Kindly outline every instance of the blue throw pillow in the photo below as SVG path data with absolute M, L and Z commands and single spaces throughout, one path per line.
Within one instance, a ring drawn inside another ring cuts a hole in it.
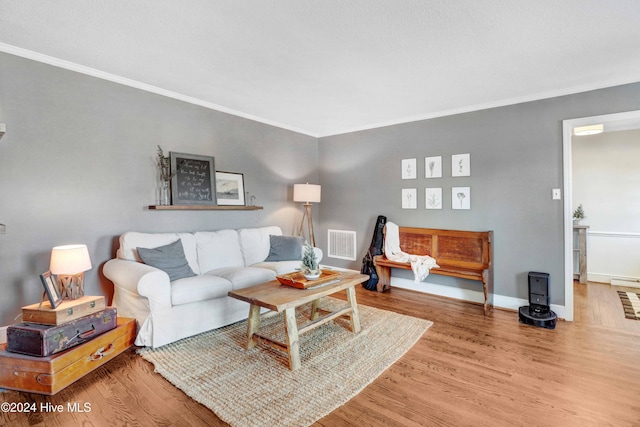
M 139 256 L 144 263 L 164 271 L 168 274 L 171 281 L 195 276 L 186 259 L 180 238 L 176 241 L 167 245 L 155 248 L 144 248 L 138 247 L 137 250 Z
M 268 256 L 265 261 L 281 261 L 302 260 L 302 244 L 303 242 L 302 237 L 290 236 L 284 236 L 270 235 L 270 251 Z

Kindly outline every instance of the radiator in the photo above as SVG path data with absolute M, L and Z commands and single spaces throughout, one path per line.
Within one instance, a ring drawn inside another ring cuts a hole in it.
M 356 261 L 356 231 L 335 230 L 329 229 L 328 232 L 328 257 Z

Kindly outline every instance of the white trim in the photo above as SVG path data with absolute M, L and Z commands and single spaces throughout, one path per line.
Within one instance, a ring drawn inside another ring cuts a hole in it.
M 309 136 L 316 138 L 326 137 L 390 126 L 477 111 L 568 95 L 627 84 L 637 82 L 637 79 L 611 79 L 591 84 L 527 95 L 441 111 L 411 116 L 360 126 L 352 127 L 326 133 L 309 131 L 246 113 L 196 98 L 171 91 L 119 76 L 92 68 L 0 42 L 0 51 L 77 72 L 139 89 L 207 108 Z
M 0 51 L 33 60 L 39 62 L 109 81 L 153 93 L 196 105 L 213 110 L 247 119 L 283 129 L 310 136 L 316 138 L 320 137 L 317 134 L 267 119 L 242 112 L 203 100 L 130 79 L 60 59 L 0 42 Z
M 529 102 L 563 96 L 627 84 L 639 82 L 637 78 L 630 79 L 612 79 L 586 85 L 532 94 L 519 97 L 511 98 L 484 103 L 431 113 L 406 117 L 367 125 L 358 127 L 346 128 L 326 134 L 320 134 L 319 138 L 332 136 L 361 131 L 407 123 L 460 114 Z
M 564 196 L 563 212 L 564 226 L 564 267 L 565 301 L 566 321 L 572 321 L 574 312 L 573 273 L 573 243 L 572 198 L 572 129 L 577 126 L 604 123 L 606 128 L 607 122 L 634 119 L 640 119 L 640 110 L 626 112 L 587 117 L 563 120 L 563 174 Z
M 427 282 L 416 283 L 412 280 L 396 277 L 391 277 L 391 286 L 441 296 L 477 303 L 484 304 L 484 296 L 483 292 L 446 286 Z M 517 311 L 519 307 L 529 305 L 529 300 L 494 294 L 494 307 Z M 555 312 L 558 318 L 565 318 L 566 313 L 565 306 L 550 304 L 551 310 Z
M 587 231 L 587 236 L 598 237 L 623 238 L 640 238 L 640 233 L 624 232 L 597 231 Z
M 611 279 L 611 286 L 627 287 L 634 288 L 640 288 L 640 282 L 636 281 L 628 281 L 615 279 Z

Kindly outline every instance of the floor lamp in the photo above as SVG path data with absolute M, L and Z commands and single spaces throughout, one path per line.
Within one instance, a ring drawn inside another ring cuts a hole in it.
M 294 184 L 293 198 L 294 202 L 304 202 L 304 207 L 305 209 L 299 231 L 299 235 L 302 235 L 303 228 L 306 220 L 309 234 L 310 243 L 315 247 L 316 245 L 313 227 L 311 203 L 319 203 L 321 200 L 321 186 L 307 183 L 305 184 Z

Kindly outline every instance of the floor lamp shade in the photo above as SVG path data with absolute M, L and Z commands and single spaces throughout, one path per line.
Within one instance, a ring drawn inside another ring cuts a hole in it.
M 84 295 L 84 272 L 92 268 L 91 262 L 87 246 L 85 245 L 66 245 L 54 247 L 51 252 L 50 271 L 58 276 L 61 296 L 65 299 L 75 299 Z
M 321 185 L 310 184 L 306 183 L 307 184 L 294 184 L 293 200 L 296 202 L 313 203 L 317 203 L 321 202 Z
M 299 235 L 302 235 L 303 228 L 305 223 L 305 218 L 307 224 L 310 243 L 315 247 L 316 245 L 315 240 L 311 210 L 311 203 L 319 203 L 321 200 L 321 186 L 307 183 L 305 184 L 294 184 L 293 199 L 296 202 L 304 202 L 304 207 L 305 209 L 299 231 Z

